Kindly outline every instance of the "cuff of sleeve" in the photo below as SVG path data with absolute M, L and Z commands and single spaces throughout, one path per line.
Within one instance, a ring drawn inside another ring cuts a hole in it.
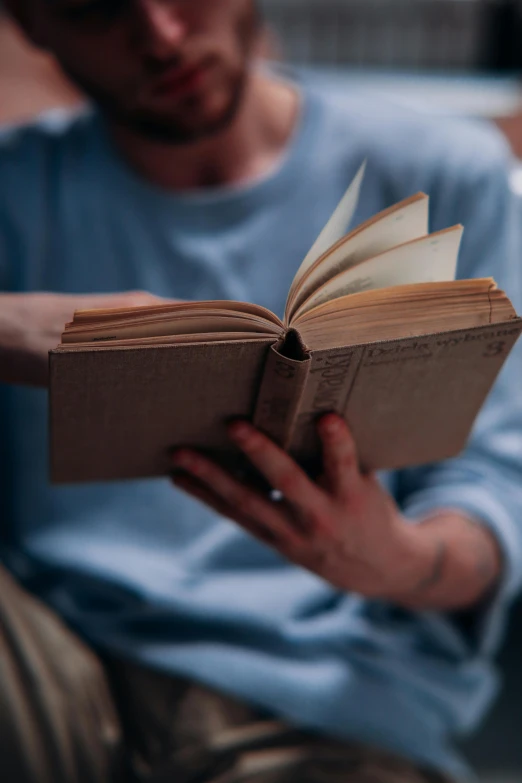
M 462 512 L 486 526 L 497 539 L 502 553 L 504 566 L 502 577 L 494 595 L 479 614 L 478 623 L 474 628 L 478 634 L 479 652 L 490 653 L 494 651 L 502 633 L 506 609 L 519 591 L 522 584 L 522 538 L 520 530 L 510 514 L 506 510 L 484 487 L 467 484 L 427 489 L 410 496 L 403 506 L 403 512 L 408 519 L 418 521 L 437 510 L 450 509 Z

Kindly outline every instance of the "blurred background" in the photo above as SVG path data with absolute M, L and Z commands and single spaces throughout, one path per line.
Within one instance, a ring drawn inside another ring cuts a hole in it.
M 289 58 L 296 61 L 338 65 L 418 70 L 439 69 L 445 70 L 492 71 L 516 69 L 522 60 L 516 44 L 516 27 L 520 25 L 517 3 L 510 0 L 314 0 L 262 0 L 267 16 L 283 40 Z
M 496 123 L 510 142 L 516 157 L 522 161 L 522 0 L 260 0 L 268 22 L 261 46 L 262 55 L 300 69 L 305 77 L 339 89 L 362 88 L 427 112 L 467 115 Z M 522 783 L 522 675 L 522 603 L 514 610 L 509 637 L 500 660 L 506 683 L 493 712 L 473 741 L 464 743 L 464 750 L 486 783 Z M 2 12 L 0 0 L 0 124 L 23 121 L 48 108 L 74 105 L 82 99 L 59 72 L 50 58 L 31 49 Z M 522 163 L 512 168 L 512 187 L 522 197 Z
M 522 69 L 522 0 L 259 0 L 268 22 L 263 50 L 271 56 L 310 69 L 312 78 L 324 78 L 333 84 L 356 82 L 367 89 L 385 91 L 388 97 L 422 106 L 425 110 L 455 112 L 488 117 L 497 123 L 507 135 L 518 158 L 522 159 L 522 90 L 519 79 Z M 45 108 L 74 103 L 78 98 L 73 89 L 58 73 L 50 59 L 29 49 L 3 14 L 0 1 L 0 122 L 17 121 Z

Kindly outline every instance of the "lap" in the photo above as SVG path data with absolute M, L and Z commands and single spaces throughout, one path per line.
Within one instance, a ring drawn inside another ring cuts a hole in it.
M 27 593 L 0 566 L 0 765 L 2 783 L 143 783 L 451 783 L 441 775 L 415 767 L 408 761 L 359 744 L 330 741 L 295 729 L 254 708 L 192 682 L 155 672 L 127 662 L 110 660 L 103 662 L 47 608 Z
M 349 742 L 335 741 L 299 730 L 265 713 L 198 684 L 150 671 L 132 664 L 118 661 L 108 665 L 121 714 L 126 716 L 126 729 L 134 755 L 134 768 L 140 781 L 148 783 L 450 783 L 449 779 L 439 773 L 419 768 L 409 761 L 380 750 Z
M 103 668 L 96 655 L 73 634 L 48 608 L 21 589 L 6 571 L 0 567 L 0 754 L 3 783 L 112 783 L 117 779 L 120 760 L 121 730 Z

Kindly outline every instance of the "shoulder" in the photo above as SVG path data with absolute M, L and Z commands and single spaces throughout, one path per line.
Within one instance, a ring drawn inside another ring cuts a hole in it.
M 73 111 L 57 109 L 46 112 L 29 123 L 6 125 L 0 127 L 0 162 L 4 163 L 6 159 L 15 155 L 20 156 L 27 153 L 43 152 L 51 146 L 66 145 L 77 140 L 89 133 L 96 115 L 94 111 L 87 109 Z
M 363 89 L 319 88 L 312 85 L 310 92 L 321 117 L 322 136 L 333 154 L 352 157 L 356 154 L 368 160 L 368 176 L 376 178 L 393 190 L 428 190 L 435 195 L 439 189 L 469 188 L 493 179 L 504 178 L 511 161 L 511 152 L 502 134 L 488 122 L 456 118 L 422 111 L 395 104 L 384 96 L 365 93 Z
M 87 147 L 94 128 L 93 113 L 89 111 L 69 112 L 57 110 L 44 114 L 32 122 L 22 125 L 3 126 L 0 130 L 0 197 L 4 203 L 8 201 L 13 205 L 17 198 L 29 198 L 44 190 L 54 169 L 72 158 L 81 157 Z
M 22 276 L 29 259 L 38 257 L 45 244 L 51 214 L 59 198 L 70 199 L 70 191 L 64 195 L 64 183 L 84 181 L 89 149 L 92 148 L 93 120 L 89 112 L 74 113 L 56 112 L 47 113 L 30 124 L 0 128 L 0 288 L 11 288 L 15 287 L 14 276 Z M 12 261 L 13 257 L 17 259 L 16 274 Z

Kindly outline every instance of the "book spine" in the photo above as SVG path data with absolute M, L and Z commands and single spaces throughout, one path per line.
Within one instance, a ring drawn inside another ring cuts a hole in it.
M 296 420 L 290 450 L 291 454 L 304 464 L 311 473 L 315 473 L 318 466 L 312 463 L 322 451 L 317 430 L 317 422 L 323 414 L 334 412 L 343 415 L 364 354 L 364 347 L 347 347 L 343 348 L 326 350 L 313 354 L 309 373 Z
M 254 425 L 263 432 L 281 447 L 287 449 L 291 443 L 298 413 L 308 377 L 311 361 L 309 356 L 303 355 L 302 359 L 289 358 L 282 353 L 283 347 L 277 345 L 271 347 L 266 361 L 254 416 Z

